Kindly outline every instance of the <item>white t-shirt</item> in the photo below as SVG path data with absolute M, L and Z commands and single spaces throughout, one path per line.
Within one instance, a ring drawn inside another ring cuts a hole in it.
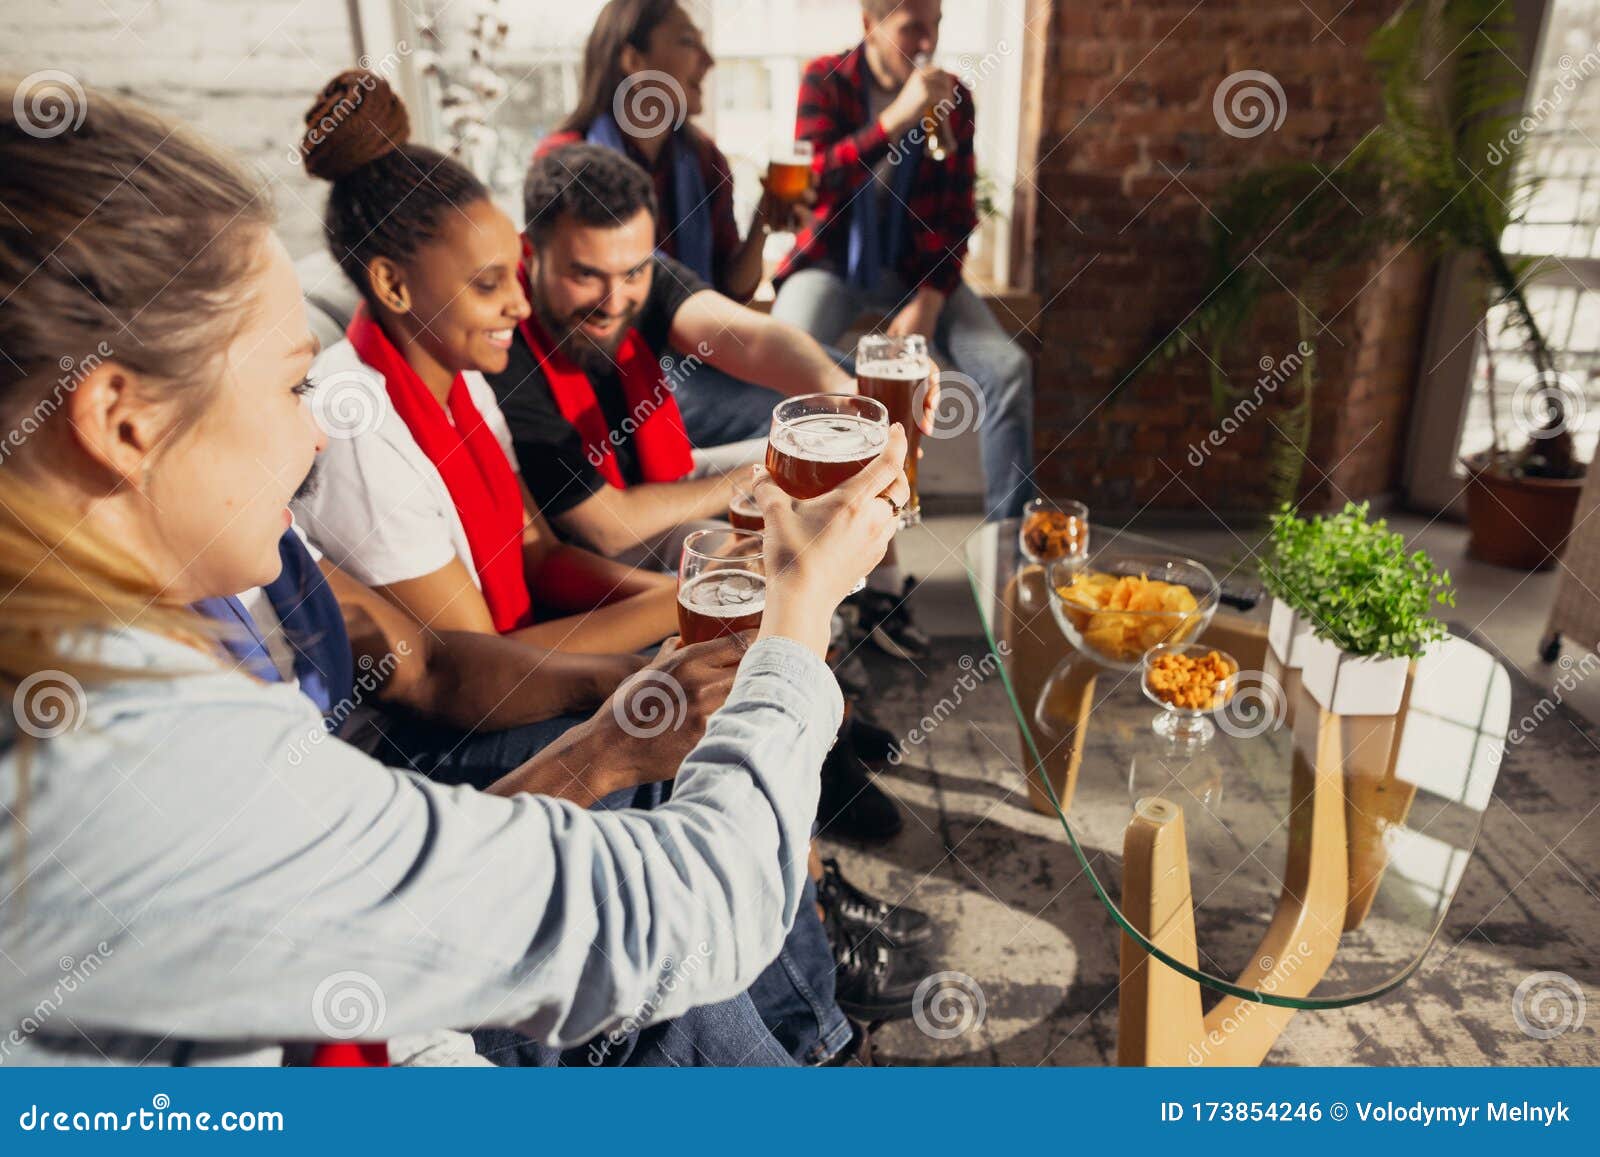
M 382 375 L 362 362 L 348 339 L 326 349 L 315 361 L 309 376 L 319 389 L 337 390 L 339 398 L 324 402 L 341 414 L 376 414 L 377 422 L 353 437 L 330 437 L 318 465 L 318 479 L 312 494 L 292 504 L 298 526 L 334 564 L 368 586 L 384 586 L 429 575 L 458 558 L 475 584 L 479 582 L 465 531 L 443 479 L 391 405 Z M 514 472 L 517 468 L 510 432 L 491 388 L 480 373 L 468 372 L 464 376 L 472 401 L 506 453 Z

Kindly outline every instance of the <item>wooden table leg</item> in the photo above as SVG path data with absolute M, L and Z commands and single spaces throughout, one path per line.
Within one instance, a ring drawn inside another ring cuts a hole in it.
M 1143 798 L 1136 803 L 1134 816 L 1125 830 L 1121 910 L 1131 924 L 1174 959 L 1197 968 L 1197 951 L 1182 809 L 1164 798 Z M 1146 949 L 1124 931 L 1121 936 L 1119 1003 L 1118 1065 L 1184 1065 L 1202 1030 L 1199 983 L 1151 957 Z
M 1278 907 L 1248 967 L 1236 979 L 1240 987 L 1286 997 L 1304 996 L 1313 990 L 1333 960 L 1344 924 L 1349 893 L 1343 761 L 1344 731 L 1340 717 L 1326 713 L 1306 696 L 1297 705 L 1288 853 Z M 1123 933 L 1118 1056 L 1120 1064 L 1259 1065 L 1295 1011 L 1226 995 L 1202 1019 L 1198 983 L 1149 957 L 1140 944 Z M 1189 877 L 1181 811 L 1165 799 L 1141 799 L 1125 832 L 1122 911 L 1128 922 L 1174 959 L 1193 966 L 1197 958 Z
M 1416 794 L 1416 786 L 1397 778 L 1399 741 L 1410 702 L 1417 665 L 1411 664 L 1400 710 L 1393 716 L 1344 716 L 1346 821 L 1349 841 L 1348 885 L 1349 895 L 1344 928 L 1348 930 L 1360 926 L 1370 911 L 1388 864 L 1386 837 L 1390 829 L 1404 824 Z
M 1040 814 L 1055 815 L 1055 809 L 1040 780 L 1047 778 L 1064 814 L 1069 813 L 1080 766 L 1099 667 L 1081 658 L 1064 668 L 1061 660 L 1072 655 L 1048 606 L 1049 593 L 1043 568 L 1032 565 L 1018 573 L 1004 591 L 998 639 L 1009 649 L 1008 672 L 1021 710 L 1037 718 L 1044 714 L 1054 735 L 1043 734 L 1036 725 L 1031 733 L 1039 748 L 1040 763 L 1035 762 L 1026 735 L 1019 735 L 1031 807 Z

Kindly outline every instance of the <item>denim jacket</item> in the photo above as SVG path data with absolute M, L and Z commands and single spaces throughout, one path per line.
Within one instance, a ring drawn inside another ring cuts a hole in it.
M 280 1063 L 285 1045 L 329 1039 L 381 1039 L 489 1024 L 515 1026 L 542 1042 L 569 1047 L 622 1024 L 647 1025 L 738 994 L 777 954 L 801 897 L 820 766 L 842 716 L 842 698 L 826 665 L 789 639 L 761 640 L 746 654 L 729 699 L 678 771 L 672 801 L 656 811 L 596 813 L 544 796 L 494 797 L 391 770 L 325 734 L 314 709 L 294 688 L 263 686 L 167 639 L 130 631 L 109 640 L 103 658 L 159 676 L 122 679 L 90 690 L 81 726 L 32 745 L 24 796 L 16 735 L 0 739 L 0 950 L 0 1063 Z M 662 683 L 669 721 L 683 703 Z

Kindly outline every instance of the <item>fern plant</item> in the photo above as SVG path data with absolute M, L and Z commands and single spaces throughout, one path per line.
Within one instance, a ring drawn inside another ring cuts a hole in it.
M 1395 243 L 1422 247 L 1435 256 L 1458 253 L 1472 257 L 1487 309 L 1503 305 L 1538 371 L 1554 372 L 1554 357 L 1524 294 L 1530 267 L 1509 257 L 1500 244 L 1507 226 L 1520 219 L 1533 192 L 1510 131 L 1520 113 L 1521 85 L 1511 7 L 1502 0 L 1406 0 L 1368 42 L 1367 55 L 1380 80 L 1384 118 L 1331 171 L 1306 160 L 1281 163 L 1248 172 L 1226 187 L 1213 213 L 1210 281 L 1201 302 L 1167 340 L 1119 379 L 1118 391 L 1152 368 L 1198 348 L 1208 354 L 1214 408 L 1220 413 L 1240 393 L 1223 369 L 1227 354 L 1267 294 L 1284 288 L 1297 300 L 1302 337 L 1315 345 L 1314 319 L 1328 300 L 1332 283 L 1341 272 L 1367 262 Z M 1298 392 L 1272 453 L 1271 508 L 1297 497 L 1309 440 L 1314 358 L 1307 358 L 1297 381 Z M 1551 390 L 1550 436 L 1516 454 L 1498 455 L 1497 467 L 1507 472 L 1569 477 L 1580 475 L 1557 392 Z

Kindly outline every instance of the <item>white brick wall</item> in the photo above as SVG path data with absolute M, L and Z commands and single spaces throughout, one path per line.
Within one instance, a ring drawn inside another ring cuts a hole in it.
M 8 0 L 0 9 L 0 73 L 19 77 L 47 67 L 67 71 L 84 84 L 131 95 L 191 124 L 255 162 L 271 184 L 280 211 L 282 235 L 296 258 L 321 246 L 320 215 L 325 190 L 287 159 L 302 129 L 301 117 L 321 85 L 354 60 L 347 4 L 340 0 Z

